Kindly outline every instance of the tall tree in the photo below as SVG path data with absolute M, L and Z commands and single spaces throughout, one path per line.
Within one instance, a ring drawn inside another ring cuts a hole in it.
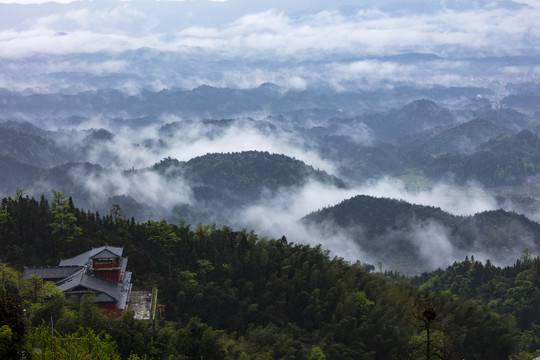
M 52 189 L 53 197 L 50 204 L 52 209 L 53 220 L 50 225 L 53 237 L 57 237 L 60 243 L 71 242 L 82 233 L 82 228 L 76 225 L 77 219 L 73 210 L 72 202 L 65 198 L 61 192 Z

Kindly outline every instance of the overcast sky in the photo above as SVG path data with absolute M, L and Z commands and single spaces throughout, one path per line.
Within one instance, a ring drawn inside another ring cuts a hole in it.
M 310 83 L 323 80 L 339 89 L 348 81 L 363 82 L 368 86 L 387 77 L 399 81 L 421 81 L 431 84 L 474 85 L 479 75 L 462 60 L 472 58 L 529 55 L 539 56 L 540 28 L 537 24 L 540 14 L 540 0 L 412 1 L 384 0 L 378 1 L 324 0 L 275 0 L 271 1 L 237 0 L 214 1 L 96 0 L 45 2 L 39 0 L 0 0 L 0 72 L 0 87 L 22 89 L 35 86 L 41 89 L 66 87 L 65 81 L 43 76 L 63 72 L 86 72 L 100 76 L 112 73 L 127 73 L 144 79 L 144 84 L 125 82 L 127 90 L 136 92 L 142 86 L 158 89 L 174 86 L 192 88 L 204 83 L 216 86 L 255 87 L 264 82 L 274 82 L 286 87 L 301 89 Z M 149 49 L 182 56 L 193 62 L 180 74 L 165 73 L 174 64 L 168 63 L 158 70 L 134 66 L 134 61 L 118 54 L 138 49 Z M 496 76 L 526 74 L 524 81 L 535 81 L 540 75 L 540 68 L 535 63 L 521 67 L 509 66 L 487 70 L 486 81 Z M 441 57 L 442 61 L 425 64 L 402 64 L 390 59 L 370 58 L 408 53 L 430 53 Z M 211 74 L 209 62 L 231 61 L 231 66 L 217 68 Z M 75 61 L 66 57 L 74 54 L 100 54 L 100 59 L 79 56 Z M 39 59 L 30 65 L 17 60 Z
M 132 1 L 64 1 L 36 5 L 40 0 L 18 1 L 0 0 L 3 3 L 33 4 L 29 5 L 0 5 L 0 52 L 4 57 L 21 56 L 40 53 L 92 52 L 106 50 L 121 50 L 147 47 L 165 50 L 182 50 L 193 47 L 235 55 L 241 53 L 257 56 L 273 55 L 298 56 L 303 52 L 318 51 L 327 54 L 333 52 L 349 52 L 357 54 L 391 54 L 405 52 L 430 52 L 439 53 L 468 50 L 479 54 L 511 55 L 524 49 L 536 47 L 540 36 L 540 27 L 536 26 L 539 15 L 539 1 L 523 1 L 519 3 L 510 1 L 424 1 L 407 2 L 389 1 L 368 2 L 364 1 L 308 1 L 275 1 L 231 0 L 218 2 L 209 0 L 171 1 L 136 0 Z

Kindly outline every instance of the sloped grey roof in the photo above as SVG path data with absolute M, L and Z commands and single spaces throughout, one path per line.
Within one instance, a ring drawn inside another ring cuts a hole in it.
M 119 255 L 111 251 L 106 247 L 103 250 L 91 256 L 90 255 L 90 259 L 99 258 L 109 258 L 120 257 L 121 255 L 121 251 Z
M 44 267 L 24 268 L 23 273 L 23 278 L 27 278 L 31 275 L 37 275 L 45 280 L 54 279 L 62 279 L 67 277 L 71 275 L 82 268 L 81 266 L 57 266 L 55 267 Z
M 79 277 L 86 273 L 88 268 L 85 265 L 84 267 L 80 267 L 79 270 L 73 273 L 69 276 L 63 279 L 56 282 L 56 286 L 58 287 L 63 284 L 67 282 L 71 281 L 75 278 Z
M 61 291 L 66 292 L 79 286 L 81 286 L 94 291 L 99 292 L 105 293 L 115 300 L 119 300 L 121 297 L 121 284 L 110 281 L 99 277 L 93 276 L 88 275 L 83 273 L 75 275 L 56 284 Z
M 84 266 L 92 258 L 105 250 L 111 253 L 115 256 L 121 257 L 123 252 L 123 247 L 102 246 L 104 247 L 95 248 L 72 258 L 61 260 L 59 266 Z
M 59 266 L 55 267 L 29 268 L 24 268 L 24 276 L 26 277 L 35 274 L 45 279 L 62 279 L 56 282 L 56 286 L 64 293 L 69 294 L 92 292 L 96 293 L 96 302 L 103 302 L 116 301 L 116 308 L 120 309 L 124 309 L 131 289 L 131 272 L 126 272 L 127 262 L 128 259 L 122 257 L 123 249 L 122 247 L 105 246 L 93 249 L 70 259 L 61 260 Z M 92 268 L 91 259 L 96 258 L 110 258 L 119 256 L 120 260 L 119 264 L 121 277 L 119 283 L 102 277 L 93 275 Z

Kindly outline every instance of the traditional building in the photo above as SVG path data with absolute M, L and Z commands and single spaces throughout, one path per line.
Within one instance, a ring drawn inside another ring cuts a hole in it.
M 119 247 L 103 246 L 105 247 L 96 248 L 72 258 L 61 260 L 59 265 L 55 267 L 29 267 L 24 269 L 23 275 L 24 279 L 34 274 L 48 281 L 53 281 L 65 294 L 67 298 L 74 295 L 79 299 L 85 294 L 94 294 L 96 298 L 96 303 L 99 308 L 120 312 L 125 309 L 131 292 L 131 272 L 126 272 L 127 258 L 122 256 L 123 248 Z

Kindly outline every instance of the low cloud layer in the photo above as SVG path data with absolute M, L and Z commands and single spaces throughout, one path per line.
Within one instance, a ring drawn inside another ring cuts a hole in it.
M 330 249 L 334 255 L 340 256 L 350 261 L 368 261 L 367 255 L 355 243 L 347 231 L 337 229 L 329 224 L 325 226 L 314 228 L 302 224 L 299 220 L 309 213 L 351 197 L 357 194 L 355 189 L 341 189 L 315 182 L 311 182 L 300 188 L 283 190 L 270 199 L 263 199 L 258 203 L 247 207 L 234 216 L 233 220 L 237 226 L 246 226 L 256 229 L 261 236 L 276 237 L 286 236 L 289 241 L 314 245 L 321 245 L 326 249 Z
M 169 156 L 184 161 L 207 153 L 258 150 L 294 156 L 308 164 L 335 173 L 335 166 L 320 158 L 315 152 L 305 152 L 305 145 L 299 139 L 284 131 L 275 129 L 264 122 L 247 119 L 206 123 L 201 120 L 186 120 L 174 115 L 163 115 L 155 124 L 142 128 L 132 128 L 126 125 L 118 125 L 96 118 L 80 125 L 79 131 L 93 127 L 107 127 L 115 136 L 110 140 L 97 140 L 87 153 L 89 162 L 103 165 L 103 171 L 89 174 L 82 166 L 74 167 L 69 173 L 70 179 L 88 194 L 90 205 L 106 209 L 111 198 L 121 195 L 134 200 L 143 208 L 141 212 L 156 220 L 163 218 L 179 221 L 173 210 L 178 205 L 189 206 L 212 219 L 212 211 L 219 211 L 217 206 L 208 208 L 196 201 L 189 183 L 180 172 L 171 177 L 162 176 L 147 168 Z M 308 226 L 299 220 L 307 214 L 334 205 L 360 194 L 404 200 L 414 204 L 434 206 L 455 215 L 473 215 L 482 211 L 499 209 L 500 204 L 477 184 L 465 186 L 436 185 L 428 189 L 410 190 L 400 181 L 387 177 L 349 188 L 342 188 L 313 181 L 293 187 L 280 189 L 277 193 L 265 192 L 259 200 L 249 202 L 240 208 L 228 208 L 226 214 L 216 214 L 217 219 L 226 219 L 226 224 L 237 229 L 245 228 L 254 229 L 261 237 L 278 238 L 284 235 L 291 242 L 318 245 L 351 262 L 358 260 L 373 264 L 385 258 L 359 246 L 358 236 L 363 236 L 360 228 L 337 228 L 328 222 L 317 226 Z M 522 245 L 532 243 L 526 239 L 508 248 L 508 252 L 496 258 L 489 254 L 480 252 L 469 254 L 453 247 L 450 236 L 451 231 L 435 221 L 408 224 L 411 230 L 406 239 L 419 248 L 418 256 L 427 266 L 425 270 L 446 266 L 470 254 L 482 260 L 490 258 L 499 264 L 514 261 L 522 249 Z M 390 231 L 395 224 L 388 224 L 389 231 L 380 240 L 390 244 L 404 234 Z M 385 269 L 394 269 L 395 264 L 385 263 Z M 87 141 L 73 136 L 80 143 Z M 80 134 L 89 134 L 87 129 Z M 42 188 L 51 187 L 42 183 Z
M 431 188 L 422 190 L 407 190 L 406 185 L 401 181 L 386 177 L 380 180 L 372 181 L 363 186 L 358 189 L 359 193 L 377 197 L 384 197 L 402 200 L 415 204 L 438 207 L 445 211 L 455 215 L 473 215 L 477 213 L 489 210 L 494 210 L 500 207 L 495 198 L 487 193 L 479 184 L 470 183 L 467 187 L 459 187 L 443 184 L 436 185 Z
M 308 226 L 299 221 L 303 216 L 328 206 L 334 206 L 346 199 L 362 194 L 400 199 L 419 205 L 440 206 L 443 210 L 456 215 L 472 215 L 476 213 L 497 208 L 495 199 L 482 193 L 482 189 L 476 186 L 459 190 L 446 186 L 435 186 L 434 189 L 415 192 L 408 191 L 401 182 L 389 179 L 384 179 L 362 187 L 346 189 L 338 189 L 334 187 L 313 182 L 296 189 L 287 189 L 270 199 L 262 199 L 259 203 L 248 206 L 232 218 L 238 226 L 246 226 L 257 229 L 258 233 L 272 237 L 286 236 L 291 241 L 316 245 L 320 244 L 327 249 L 331 249 L 333 254 L 353 262 L 357 260 L 374 264 L 381 259 L 363 249 L 358 245 L 357 238 L 362 232 L 357 228 L 338 228 L 326 222 L 317 226 Z M 420 256 L 430 269 L 447 266 L 469 254 L 454 248 L 449 238 L 450 231 L 434 220 L 410 225 L 413 230 L 408 236 L 409 241 L 418 247 Z M 482 260 L 494 257 L 478 252 L 474 256 Z M 391 244 L 396 236 L 388 232 L 384 237 Z M 515 253 L 519 254 L 522 249 L 514 250 L 509 255 L 510 261 L 514 261 Z M 392 269 L 393 264 L 387 263 L 384 268 Z M 388 224 L 389 229 L 395 224 Z
M 540 77 L 540 68 L 534 63 L 499 64 L 495 63 L 475 63 L 479 58 L 528 55 L 538 56 L 536 45 L 540 40 L 537 22 L 540 11 L 539 3 L 475 2 L 475 6 L 439 3 L 423 10 L 392 1 L 366 7 L 345 7 L 345 0 L 331 6 L 317 2 L 299 2 L 291 5 L 279 2 L 264 6 L 255 2 L 212 2 L 199 0 L 182 2 L 127 1 L 94 2 L 82 1 L 64 4 L 27 5 L 23 13 L 19 5 L 1 5 L 0 18 L 0 87 L 22 90 L 28 88 L 40 91 L 73 89 L 81 91 L 105 87 L 119 88 L 133 94 L 144 88 L 155 89 L 178 87 L 193 88 L 202 84 L 244 88 L 255 87 L 265 82 L 272 82 L 291 89 L 301 89 L 323 83 L 345 91 L 353 85 L 366 88 L 383 84 L 387 81 L 405 83 L 484 86 L 497 77 L 503 81 L 516 79 L 516 72 L 524 77 L 521 81 L 533 81 Z M 409 53 L 435 53 L 439 58 L 408 61 L 384 57 Z M 148 65 L 149 56 L 159 63 Z M 77 80 L 77 73 L 87 75 Z
M 335 166 L 330 161 L 322 159 L 316 152 L 305 149 L 303 144 L 291 133 L 285 132 L 276 128 L 257 128 L 258 123 L 252 120 L 236 120 L 231 124 L 216 125 L 206 124 L 201 120 L 195 120 L 185 121 L 173 115 L 164 115 L 160 124 L 151 125 L 141 128 L 122 127 L 114 129 L 115 137 L 112 141 L 100 142 L 90 148 L 87 160 L 105 166 L 113 166 L 120 169 L 140 168 L 149 167 L 167 157 L 171 157 L 181 161 L 187 161 L 195 157 L 202 156 L 209 153 L 226 153 L 248 151 L 252 150 L 283 154 L 299 159 L 316 168 L 331 173 L 335 173 Z M 108 125 L 91 122 L 96 127 L 103 127 Z M 166 123 L 174 125 L 166 128 L 160 128 Z
M 161 11 L 168 9 L 175 13 L 190 5 L 178 3 L 155 3 L 156 10 L 150 11 L 140 3 L 134 2 L 120 3 L 112 2 L 107 6 L 82 3 L 71 6 L 58 7 L 54 13 L 39 15 L 39 12 L 27 15 L 32 21 L 24 22 L 15 29 L 4 28 L 0 33 L 0 48 L 5 57 L 17 57 L 40 53 L 60 54 L 65 53 L 134 49 L 148 47 L 160 50 L 173 50 L 184 51 L 190 48 L 200 48 L 226 56 L 244 55 L 259 57 L 270 54 L 277 57 L 300 56 L 310 57 L 316 54 L 339 53 L 380 55 L 407 52 L 431 52 L 445 55 L 449 52 L 464 50 L 493 55 L 514 55 L 517 49 L 534 48 L 540 36 L 536 23 L 539 5 L 532 3 L 520 7 L 486 6 L 459 10 L 440 7 L 435 13 L 413 13 L 409 11 L 399 14 L 390 14 L 376 8 L 361 9 L 351 13 L 344 13 L 338 10 L 308 11 L 304 15 L 294 16 L 280 10 L 279 5 L 257 12 L 258 7 L 248 6 L 255 13 L 239 14 L 235 4 L 204 5 L 209 13 L 219 11 L 237 14 L 238 18 L 219 27 L 195 25 L 187 26 L 177 22 L 175 32 L 168 24 L 173 20 Z M 205 8 L 194 8 L 191 4 L 194 15 Z
M 169 179 L 154 172 L 147 172 L 131 173 L 118 170 L 108 171 L 104 174 L 87 176 L 76 168 L 70 173 L 75 181 L 81 183 L 91 194 L 97 197 L 98 203 L 105 203 L 109 197 L 118 196 L 122 195 L 131 197 L 144 206 L 153 209 L 156 218 L 170 212 L 174 205 L 185 203 L 187 204 L 192 203 L 193 195 L 191 189 L 182 178 Z
M 169 179 L 147 169 L 167 156 L 186 162 L 194 157 L 216 152 L 236 152 L 254 150 L 283 154 L 300 159 L 307 164 L 334 174 L 336 170 L 334 165 L 323 159 L 315 152 L 306 151 L 306 145 L 298 138 L 263 121 L 245 118 L 232 121 L 206 122 L 202 120 L 185 120 L 175 115 L 164 114 L 152 125 L 136 128 L 103 120 L 97 117 L 79 125 L 79 130 L 91 128 L 108 128 L 114 135 L 113 139 L 97 141 L 88 149 L 87 160 L 105 167 L 104 173 L 89 175 L 75 168 L 70 174 L 74 182 L 80 184 L 91 196 L 96 204 L 105 204 L 111 197 L 124 195 L 130 197 L 151 211 L 155 219 L 171 217 L 174 206 L 181 204 L 198 207 L 187 181 L 180 174 Z M 357 238 L 360 229 L 338 229 L 328 223 L 317 227 L 308 226 L 298 221 L 305 215 L 361 194 L 404 200 L 414 204 L 434 206 L 455 215 L 472 215 L 484 211 L 497 209 L 500 204 L 477 184 L 459 187 L 447 185 L 436 185 L 429 189 L 409 190 L 403 182 L 387 177 L 350 188 L 341 188 L 313 181 L 301 186 L 282 189 L 274 194 L 266 193 L 260 200 L 247 204 L 240 209 L 227 211 L 226 217 L 228 226 L 253 229 L 261 236 L 276 238 L 283 236 L 296 243 L 318 244 L 349 261 L 375 262 L 379 260 L 358 245 Z M 414 230 L 408 239 L 420 249 L 420 256 L 433 268 L 447 265 L 465 255 L 453 248 L 448 236 L 449 230 L 435 222 L 412 224 Z M 483 254 L 474 254 L 481 260 Z M 385 264 L 389 270 L 392 264 Z

